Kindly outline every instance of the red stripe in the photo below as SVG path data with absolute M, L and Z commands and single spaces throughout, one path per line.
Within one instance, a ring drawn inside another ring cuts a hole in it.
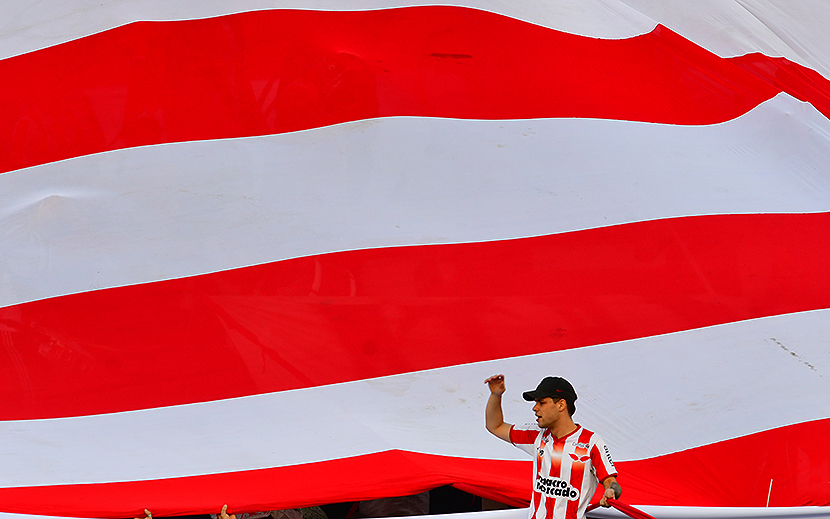
M 224 503 L 230 503 L 232 512 L 281 509 L 415 493 L 446 484 L 477 490 L 500 501 L 518 506 L 528 506 L 532 466 L 530 461 L 500 461 L 456 458 L 395 451 L 304 465 L 244 472 L 136 482 L 11 488 L 0 488 L 0 511 L 50 515 L 74 515 L 82 517 L 140 517 L 145 507 L 158 516 L 217 512 Z M 727 506 L 764 506 L 770 479 L 775 478 L 770 506 L 830 505 L 830 465 L 824 439 L 830 437 L 830 418 L 790 426 L 647 460 L 620 462 L 620 480 L 626 502 L 638 505 Z M 233 509 L 232 503 L 250 503 L 250 510 Z M 388 466 L 407 466 L 407 471 L 387 471 Z M 682 492 L 678 491 L 678 479 L 683 481 Z
M 569 484 L 573 487 L 581 491 L 583 481 L 585 477 L 585 463 L 574 460 L 571 463 L 571 475 L 569 479 Z M 566 518 L 576 518 L 580 502 L 584 496 L 580 495 L 579 499 L 573 500 L 569 500 L 567 504 L 566 514 Z M 587 444 L 590 440 L 592 433 L 586 429 L 583 428 L 577 440 L 578 443 Z M 579 456 L 584 456 L 588 454 L 587 448 L 576 447 L 573 453 Z
M 624 501 L 643 505 L 765 507 L 771 479 L 773 483 L 769 507 L 810 506 L 830 506 L 830 457 L 826 451 L 830 433 L 830 418 L 781 428 L 651 459 L 618 463 Z
M 70 295 L 0 309 L 0 420 L 92 414 L 196 402 L 342 382 L 467 363 L 592 345 L 772 315 L 830 307 L 830 239 L 830 213 L 794 215 L 738 215 L 694 217 L 644 222 L 542 237 L 482 243 L 361 250 L 301 258 L 196 277 Z M 218 375 L 234 381 L 232 385 L 204 383 Z
M 571 474 L 569 480 L 569 484 L 581 492 L 583 480 L 585 476 L 585 467 L 584 462 L 580 462 L 572 459 L 570 464 L 571 468 Z M 566 519 L 576 519 L 579 506 L 582 497 L 580 494 L 580 498 L 575 500 L 568 500 L 565 515 Z M 583 428 L 577 440 L 578 443 L 588 443 L 592 434 L 591 432 Z M 587 449 L 580 447 L 575 447 L 574 454 L 578 456 L 583 456 L 588 453 Z
M 360 12 L 331 12 L 280 10 L 248 12 L 208 19 L 170 22 L 138 22 L 56 46 L 0 61 L 0 172 L 96 152 L 159 143 L 272 134 L 373 117 L 403 115 L 490 119 L 554 117 L 586 117 L 687 124 L 720 123 L 742 114 L 785 89 L 795 89 L 816 105 L 826 108 L 827 79 L 791 62 L 764 58 L 762 65 L 745 58 L 724 60 L 659 25 L 649 34 L 622 40 L 603 40 L 564 33 L 491 13 L 462 7 L 425 6 Z M 767 81 L 784 68 L 794 81 Z M 805 87 L 805 83 L 826 85 L 819 89 Z
M 398 451 L 389 451 L 370 455 L 303 465 L 252 471 L 159 480 L 116 483 L 10 488 L 0 488 L 0 512 L 87 517 L 140 517 L 146 507 L 156 516 L 217 513 L 224 504 L 229 504 L 229 513 L 298 508 L 308 506 L 413 494 L 444 485 L 461 483 L 499 497 L 501 501 L 521 506 L 527 504 L 531 468 L 529 463 L 517 461 L 499 461 L 457 458 Z M 249 509 L 236 508 L 233 503 L 248 503 Z M 405 467 L 405 470 L 389 470 L 390 467 Z
M 542 436 L 532 465 L 533 469 L 531 481 L 531 498 L 530 507 L 532 511 L 529 516 L 534 519 L 538 518 L 540 510 L 547 504 L 547 498 L 536 487 L 536 482 L 538 478 L 538 474 L 542 473 L 543 467 L 542 467 L 544 456 L 543 454 L 547 443 L 550 439 L 549 431 L 541 432 Z
M 804 67 L 785 58 L 771 58 L 758 53 L 754 53 L 730 59 L 731 63 L 764 80 L 777 89 L 788 93 L 799 100 L 811 103 L 826 116 L 830 117 L 830 82 L 816 71 Z
M 555 478 L 564 479 L 562 476 L 562 455 L 565 444 L 565 441 L 554 441 L 552 445 L 552 454 L 550 458 L 550 465 L 548 474 L 541 474 Z M 546 515 L 545 516 L 546 519 L 552 519 L 555 507 L 557 503 L 557 499 L 548 495 L 545 495 L 541 498 L 544 499 Z M 574 519 L 570 517 L 566 515 L 566 519 Z M 551 432 L 551 439 L 554 439 Z M 540 461 L 540 469 L 541 467 L 541 459 Z M 540 474 L 543 472 L 540 470 Z

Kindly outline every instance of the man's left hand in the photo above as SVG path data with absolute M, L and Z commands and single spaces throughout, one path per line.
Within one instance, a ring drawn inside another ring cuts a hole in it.
M 604 507 L 610 507 L 609 499 L 616 499 L 616 494 L 613 488 L 606 488 L 603 496 L 600 501 L 600 505 Z

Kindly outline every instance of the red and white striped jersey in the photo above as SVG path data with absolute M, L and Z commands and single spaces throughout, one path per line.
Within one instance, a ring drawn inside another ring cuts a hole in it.
M 572 433 L 562 438 L 555 438 L 549 429 L 542 429 L 533 423 L 511 427 L 510 440 L 514 445 L 530 454 L 534 459 L 534 476 L 533 489 L 529 519 L 575 519 L 583 517 L 599 482 L 610 476 L 617 475 L 609 450 L 600 436 L 580 426 Z

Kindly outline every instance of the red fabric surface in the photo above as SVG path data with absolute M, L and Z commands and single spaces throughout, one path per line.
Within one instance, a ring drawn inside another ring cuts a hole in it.
M 771 507 L 830 505 L 830 458 L 827 454 L 827 440 L 830 436 L 830 418 L 780 428 L 655 458 L 627 462 L 618 464 L 625 500 L 629 503 L 671 506 L 720 506 L 765 507 L 769 492 Z M 769 490 L 772 478 L 773 484 L 771 494 Z
M 50 515 L 72 515 L 82 517 L 141 517 L 145 508 L 150 509 L 156 516 L 215 513 L 225 504 L 229 504 L 229 513 L 293 508 L 307 506 L 413 494 L 447 484 L 466 484 L 468 489 L 480 489 L 494 497 L 504 497 L 508 502 L 521 503 L 527 498 L 531 468 L 528 463 L 454 458 L 399 451 L 389 451 L 358 457 L 303 465 L 243 472 L 135 482 L 14 488 L 0 488 L 0 511 Z M 246 510 L 235 507 L 238 502 L 250 503 Z M 396 466 L 406 470 L 389 470 Z
M 102 151 L 160 143 L 281 133 L 367 118 L 400 115 L 492 119 L 555 117 L 587 117 L 685 124 L 710 124 L 735 118 L 783 90 L 810 101 L 829 89 L 826 79 L 791 62 L 762 58 L 758 60 L 720 58 L 661 26 L 648 34 L 622 40 L 604 40 L 568 34 L 484 11 L 450 6 L 428 6 L 353 12 L 267 10 L 196 20 L 161 22 L 137 22 L 69 42 L 0 61 L 0 172 Z M 787 73 L 787 80 L 769 82 L 768 77 Z M 826 109 L 826 96 L 814 102 Z
M 830 240 L 830 214 L 795 215 L 727 215 L 658 220 L 542 237 L 483 243 L 389 248 L 335 253 L 162 282 L 89 292 L 1 308 L 0 321 L 15 349 L 0 349 L 0 419 L 24 419 L 94 414 L 205 401 L 348 381 L 479 361 L 593 345 L 742 320 L 830 306 Z M 261 372 L 247 370 L 244 354 L 267 357 Z M 235 381 L 233 385 L 204 384 L 218 372 Z M 319 289 L 313 289 L 317 272 L 321 273 Z

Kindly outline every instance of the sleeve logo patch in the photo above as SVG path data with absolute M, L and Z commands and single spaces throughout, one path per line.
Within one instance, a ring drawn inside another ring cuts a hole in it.
M 611 458 L 610 452 L 607 446 L 605 446 L 604 450 L 607 461 L 612 469 L 616 469 L 615 468 L 614 464 Z

